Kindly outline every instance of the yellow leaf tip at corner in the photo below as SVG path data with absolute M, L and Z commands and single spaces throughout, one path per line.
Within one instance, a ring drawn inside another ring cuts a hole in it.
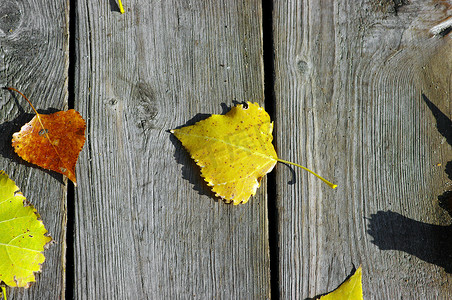
M 121 0 L 118 0 L 118 4 L 119 8 L 121 14 L 124 14 L 125 13 Z
M 349 300 L 363 300 L 362 281 L 362 266 L 360 265 L 356 271 L 335 290 L 328 294 L 320 297 L 320 300 L 346 299 Z

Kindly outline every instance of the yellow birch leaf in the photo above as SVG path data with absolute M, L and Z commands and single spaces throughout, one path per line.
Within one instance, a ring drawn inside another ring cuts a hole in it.
M 227 203 L 239 204 L 247 202 L 250 196 L 255 195 L 257 189 L 263 176 L 272 170 L 278 161 L 295 165 L 307 170 L 320 178 L 334 188 L 337 187 L 304 167 L 278 158 L 272 143 L 272 135 L 273 125 L 267 112 L 256 103 L 247 102 L 247 107 L 241 104 L 234 107 L 224 115 L 214 115 L 193 125 L 170 131 L 179 139 L 195 161 L 201 168 L 201 175 L 216 194 L 216 196 L 221 198 Z
M 362 281 L 362 267 L 360 266 L 350 278 L 340 285 L 337 289 L 330 293 L 326 295 L 321 297 L 320 300 L 363 300 Z

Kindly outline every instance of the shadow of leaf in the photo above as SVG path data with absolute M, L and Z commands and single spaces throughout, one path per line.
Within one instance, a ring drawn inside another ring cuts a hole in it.
M 400 250 L 415 256 L 422 260 L 444 268 L 447 273 L 452 273 L 452 225 L 446 226 L 435 225 L 416 221 L 391 211 L 381 211 L 371 215 L 368 232 L 374 239 L 372 242 L 382 250 Z M 452 146 L 452 121 L 433 103 L 429 100 L 425 94 L 422 94 L 422 98 L 432 113 L 436 120 L 436 126 L 438 131 L 446 140 Z M 452 216 L 452 191 L 447 191 L 442 195 L 438 196 L 439 204 L 445 210 Z M 446 165 L 445 173 L 452 179 L 452 163 L 450 160 Z
M 182 175 L 184 179 L 188 181 L 194 186 L 193 189 L 198 192 L 199 195 L 205 195 L 210 197 L 218 201 L 218 199 L 215 195 L 210 189 L 207 184 L 201 176 L 200 169 L 191 157 L 189 153 L 185 149 L 180 141 L 171 133 L 170 140 L 175 148 L 174 156 L 177 163 L 182 165 Z M 183 125 L 177 127 L 177 129 L 183 127 L 192 125 L 211 116 L 210 114 L 197 114 Z
M 109 0 L 110 8 L 111 11 L 114 12 L 120 12 L 119 6 L 117 2 L 115 1 L 117 0 Z
M 447 273 L 452 273 L 452 225 L 446 226 L 442 226 L 424 223 L 411 219 L 392 211 L 379 211 L 375 214 L 372 214 L 369 223 L 368 232 L 374 239 L 372 242 L 381 250 L 399 250 L 415 256 L 422 260 L 444 268 Z
M 452 218 L 452 191 L 446 191 L 445 193 L 438 197 L 440 207 L 447 211 Z
M 427 105 L 431 111 L 436 120 L 436 124 L 438 131 L 446 140 L 448 144 L 452 146 L 452 123 L 451 119 L 440 110 L 435 104 L 431 102 L 425 94 L 422 94 L 422 98 Z M 448 212 L 452 217 L 452 191 L 447 191 L 438 197 L 439 202 L 440 206 Z M 448 161 L 445 167 L 445 172 L 450 180 L 452 180 L 452 161 Z
M 440 109 L 427 98 L 425 94 L 421 94 L 424 101 L 427 105 L 431 111 L 436 120 L 436 124 L 438 131 L 442 136 L 446 138 L 448 144 L 452 145 L 452 122 L 449 117 L 444 114 Z
M 0 124 L 0 154 L 5 158 L 18 161 L 20 159 L 11 146 L 12 136 L 14 133 L 20 131 L 21 127 L 32 119 L 34 115 L 30 114 L 22 113 L 13 120 Z

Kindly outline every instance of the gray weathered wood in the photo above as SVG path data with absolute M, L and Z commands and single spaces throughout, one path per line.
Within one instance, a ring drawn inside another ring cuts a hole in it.
M 296 185 L 286 184 L 292 177 L 290 169 L 282 164 L 277 166 L 277 200 L 279 227 L 279 293 L 282 299 L 301 299 L 325 293 L 334 289 L 351 273 L 353 266 L 363 265 L 364 299 L 452 299 L 451 250 L 451 218 L 438 204 L 438 197 L 450 188 L 451 183 L 445 171 L 446 163 L 451 160 L 450 129 L 451 103 L 451 36 L 431 36 L 429 29 L 445 19 L 450 8 L 446 2 L 410 1 L 274 1 L 275 74 L 276 144 L 279 157 L 303 164 L 338 184 L 338 188 L 333 190 L 308 173 L 295 170 Z M 436 111 L 436 118 L 442 118 L 438 125 L 434 115 L 435 107 L 423 100 L 422 93 L 447 117 L 442 116 Z
M 451 218 L 437 200 L 451 188 L 452 142 L 451 102 L 452 44 L 450 36 L 428 31 L 450 16 L 449 2 L 401 1 L 298 1 L 274 1 L 275 75 L 275 134 L 279 157 L 306 165 L 340 186 L 333 191 L 311 175 L 279 164 L 276 169 L 278 221 L 278 225 L 279 293 L 282 299 L 303 299 L 333 290 L 353 269 L 362 263 L 365 299 L 452 299 Z M 206 116 L 200 114 L 220 113 L 235 101 L 263 101 L 262 24 L 261 1 L 125 1 L 126 14 L 120 16 L 114 1 L 77 1 L 75 106 L 88 121 L 87 141 L 77 166 L 74 299 L 135 299 L 212 298 L 261 299 L 270 297 L 270 282 L 266 184 L 248 204 L 237 207 L 217 202 L 199 176 L 198 168 L 168 130 Z M 40 1 L 3 0 L 0 4 L 0 86 L 14 86 L 29 96 L 38 109 L 64 109 L 67 103 L 68 3 L 44 4 Z M 22 162 L 10 147 L 11 135 L 32 117 L 30 108 L 18 95 L 0 91 L 0 168 L 5 170 L 37 208 L 56 243 L 45 252 L 47 260 L 31 289 L 8 289 L 8 299 L 64 299 L 66 220 L 66 187 L 60 176 Z
M 24 1 L 2 0 L 0 4 L 0 87 L 11 86 L 23 91 L 39 111 L 56 109 L 61 110 L 67 107 L 68 26 L 68 7 L 65 1 L 50 2 L 37 0 Z M 46 260 L 42 267 L 42 272 L 36 276 L 36 281 L 29 289 L 7 288 L 8 299 L 64 299 L 66 235 L 66 186 L 61 176 L 30 165 L 19 158 L 14 152 L 11 146 L 12 134 L 33 117 L 31 109 L 24 99 L 17 94 L 1 89 L 0 97 L 0 166 L 21 189 L 26 198 L 36 207 L 41 216 L 46 227 L 55 241 L 45 252 Z
M 199 114 L 221 113 L 223 103 L 230 107 L 234 101 L 252 100 L 263 103 L 263 78 L 261 16 L 261 1 L 124 1 L 126 14 L 118 14 L 114 1 L 77 1 L 77 42 L 76 107 L 87 119 L 87 142 L 78 163 L 78 185 L 76 191 L 75 282 L 74 296 L 78 299 L 264 299 L 270 297 L 269 258 L 265 185 L 247 205 L 231 206 L 215 200 L 200 177 L 198 169 L 189 156 L 168 130 L 182 125 Z

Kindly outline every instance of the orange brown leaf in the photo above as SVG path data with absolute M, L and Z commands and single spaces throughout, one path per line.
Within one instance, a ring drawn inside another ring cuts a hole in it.
M 76 184 L 75 167 L 79 154 L 85 142 L 85 132 L 86 124 L 84 120 L 77 111 L 71 109 L 67 111 L 61 111 L 51 114 L 38 114 L 29 122 L 22 127 L 20 131 L 13 134 L 12 145 L 15 151 L 20 157 L 26 161 L 44 168 L 63 174 Z

